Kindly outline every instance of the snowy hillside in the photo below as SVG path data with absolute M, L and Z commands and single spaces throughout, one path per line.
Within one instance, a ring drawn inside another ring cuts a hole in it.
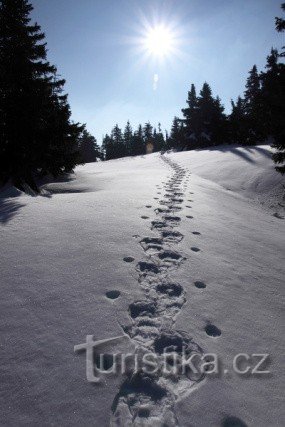
M 285 414 L 281 404 L 283 379 L 281 375 L 281 361 L 284 336 L 281 322 L 284 269 L 282 262 L 284 240 L 283 177 L 275 172 L 268 146 L 238 148 L 224 146 L 219 149 L 148 155 L 89 164 L 77 168 L 75 175 L 65 180 L 44 185 L 40 197 L 31 197 L 8 187 L 0 193 L 1 259 L 1 300 L 0 304 L 1 340 L 1 425 L 83 426 L 169 426 L 198 427 L 235 426 L 280 427 Z M 159 371 L 154 374 L 134 373 L 133 366 L 128 366 L 126 374 L 99 374 L 100 383 L 91 383 L 86 380 L 86 352 L 74 352 L 74 346 L 84 343 L 87 335 L 93 335 L 95 341 L 122 336 L 99 349 L 106 354 L 135 352 L 140 359 L 147 353 L 160 360 L 165 349 L 179 359 L 183 347 L 188 355 L 215 353 L 219 360 L 220 371 L 213 375 L 195 375 L 191 372 L 166 374 Z M 262 374 L 233 372 L 233 360 L 239 353 L 248 355 L 241 364 L 240 370 L 256 364 L 258 354 L 269 354 L 260 370 L 270 371 Z

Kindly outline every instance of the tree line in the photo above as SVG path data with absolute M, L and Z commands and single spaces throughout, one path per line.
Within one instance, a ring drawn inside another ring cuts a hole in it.
M 109 135 L 104 136 L 102 147 L 103 157 L 107 160 L 132 155 L 145 154 L 147 142 L 153 143 L 154 151 L 165 150 L 172 148 L 179 150 L 187 150 L 196 149 L 219 145 L 223 143 L 245 145 L 253 145 L 265 142 L 271 142 L 276 151 L 273 156 L 273 160 L 277 163 L 276 169 L 281 173 L 285 173 L 285 119 L 285 66 L 281 59 L 285 56 L 284 46 L 281 53 L 272 48 L 263 71 L 258 72 L 256 64 L 252 67 L 246 81 L 244 95 L 239 97 L 236 101 L 231 100 L 231 113 L 226 115 L 219 96 L 214 97 L 210 86 L 206 81 L 197 96 L 195 84 L 192 84 L 186 101 L 187 106 L 182 109 L 182 118 L 174 117 L 169 136 L 167 131 L 164 136 L 159 125 L 158 132 L 148 122 L 143 128 L 140 124 L 137 130 L 133 132 L 129 122 L 123 132 L 117 124 Z M 285 19 L 276 17 L 276 30 L 280 32 L 285 30 Z M 285 2 L 280 6 L 285 12 Z
M 264 71 L 258 72 L 256 65 L 250 70 L 243 96 L 232 102 L 232 112 L 226 116 L 220 97 L 213 97 L 209 84 L 205 82 L 198 95 L 193 83 L 188 94 L 186 107 L 182 109 L 182 118 L 175 117 L 169 134 L 162 132 L 160 124 L 156 128 L 149 123 L 138 126 L 134 131 L 129 121 L 123 130 L 116 124 L 110 134 L 105 135 L 101 148 L 83 124 L 73 122 L 67 96 L 64 92 L 65 80 L 58 75 L 57 68 L 47 60 L 47 51 L 44 34 L 37 23 L 31 24 L 30 14 L 34 7 L 26 0 L 0 0 L 0 185 L 10 180 L 19 189 L 24 190 L 27 184 L 36 192 L 38 178 L 48 175 L 55 177 L 61 174 L 72 171 L 77 164 L 101 159 L 106 160 L 127 156 L 145 154 L 147 144 L 152 144 L 154 152 L 173 148 L 181 150 L 213 146 L 223 143 L 254 144 L 262 142 L 271 138 L 277 151 L 273 157 L 279 171 L 285 173 L 284 111 L 285 107 L 285 66 L 281 59 L 285 56 L 284 46 L 280 54 L 275 48 L 270 51 Z M 276 29 L 280 32 L 285 30 L 285 19 L 276 17 Z M 285 2 L 281 7 L 285 12 Z

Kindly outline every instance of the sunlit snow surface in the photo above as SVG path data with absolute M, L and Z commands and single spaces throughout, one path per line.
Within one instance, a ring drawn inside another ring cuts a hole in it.
M 138 265 L 146 260 L 146 237 L 158 238 L 160 231 L 153 224 L 166 214 L 161 210 L 168 207 L 164 187 L 173 174 L 171 167 L 157 154 L 80 166 L 72 178 L 43 186 L 42 196 L 32 197 L 7 187 L 0 195 L 1 259 L 1 297 L 0 308 L 1 330 L 1 425 L 75 426 L 80 425 L 108 426 L 112 417 L 111 407 L 123 381 L 121 376 L 103 376 L 100 385 L 87 383 L 85 371 L 85 354 L 75 354 L 72 347 L 85 341 L 87 334 L 99 340 L 118 336 L 124 333 L 122 326 L 131 325 L 129 305 L 146 298 L 138 280 Z M 165 154 L 165 158 L 185 169 L 188 180 L 181 183 L 183 195 L 175 213 L 178 234 L 174 250 L 184 258 L 173 275 L 183 288 L 181 308 L 176 318 L 175 330 L 184 331 L 206 353 L 217 353 L 223 366 L 231 372 L 201 381 L 174 403 L 176 420 L 182 426 L 222 426 L 225 420 L 236 417 L 246 425 L 262 427 L 282 425 L 281 393 L 282 389 L 281 364 L 283 337 L 281 322 L 284 269 L 282 259 L 284 252 L 284 211 L 282 207 L 282 176 L 275 173 L 268 146 L 238 148 L 225 146 L 217 150 L 205 150 Z M 232 360 L 237 353 L 270 353 L 270 374 L 262 376 L 239 376 L 231 371 Z M 207 325 L 215 325 L 221 333 L 218 337 L 206 334 Z M 120 351 L 129 351 L 133 344 L 127 340 L 117 345 Z M 162 263 L 171 266 L 172 258 L 166 257 Z

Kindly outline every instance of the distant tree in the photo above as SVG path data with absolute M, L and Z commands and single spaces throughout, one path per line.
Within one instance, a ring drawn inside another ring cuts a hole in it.
M 153 128 L 149 121 L 147 122 L 143 128 L 143 135 L 145 144 L 149 142 L 152 142 L 153 136 Z
M 112 158 L 120 158 L 125 156 L 126 154 L 126 149 L 123 136 L 122 131 L 119 127 L 117 123 L 112 130 L 111 133 L 111 138 L 113 142 L 114 146 L 114 157 Z
M 126 155 L 131 155 L 133 133 L 132 128 L 129 121 L 128 121 L 124 130 L 123 139 L 124 140 L 125 152 Z
M 84 163 L 95 162 L 99 159 L 101 158 L 101 153 L 100 148 L 94 136 L 93 136 L 85 129 L 82 134 L 82 135 L 79 140 L 79 149 L 81 161 Z
M 114 142 L 111 137 L 107 134 L 106 134 L 103 139 L 102 144 L 102 151 L 104 159 L 105 160 L 110 160 L 115 158 L 115 146 Z
M 232 111 L 228 118 L 229 130 L 229 140 L 231 143 L 240 144 L 244 145 L 247 140 L 247 122 L 245 112 L 245 101 L 239 96 L 236 103 L 231 99 Z
M 169 140 L 168 145 L 172 148 L 178 149 L 182 149 L 183 148 L 184 138 L 184 133 L 183 124 L 181 120 L 177 117 L 175 116 L 173 120 L 172 126 L 171 128 Z
M 157 152 L 162 150 L 165 149 L 165 142 L 163 134 L 161 129 L 161 125 L 162 124 L 158 123 L 158 130 L 154 129 L 153 134 L 153 140 L 154 148 L 154 152 Z
M 265 138 L 261 117 L 262 113 L 261 98 L 261 92 L 260 77 L 258 73 L 256 65 L 254 65 L 250 71 L 246 83 L 246 89 L 244 93 L 245 109 L 245 114 L 246 118 L 245 122 L 246 130 L 247 130 L 245 144 L 255 144 L 259 142 Z
M 132 140 L 132 149 L 131 151 L 133 156 L 137 155 L 140 155 L 145 154 L 146 151 L 144 139 L 144 134 L 143 130 L 142 125 L 139 125 L 137 130 L 134 133 Z
M 220 98 L 218 97 L 215 99 L 213 98 L 211 89 L 208 83 L 205 82 L 200 92 L 197 102 L 196 127 L 196 138 L 199 148 L 213 145 L 217 145 L 223 142 L 224 135 L 225 121 L 226 120 L 224 114 L 223 115 L 224 108 L 221 104 Z
M 46 45 L 43 41 L 45 36 L 40 31 L 39 24 L 31 25 L 29 16 L 33 8 L 27 0 L 1 0 L 0 5 L 0 127 L 1 144 L 0 149 L 0 181 L 3 183 L 10 179 L 19 188 L 24 190 L 26 184 L 38 191 L 35 181 L 35 176 L 51 174 L 55 176 L 72 170 L 79 161 L 78 140 L 84 127 L 70 121 L 71 112 L 67 99 L 67 95 L 62 94 L 65 81 L 57 77 L 57 69 L 46 60 L 47 52 Z
M 191 83 L 191 88 L 188 93 L 188 97 L 186 101 L 189 107 L 182 109 L 182 113 L 184 117 L 182 120 L 185 138 L 185 142 L 188 148 L 195 148 L 197 145 L 197 133 L 199 132 L 198 127 L 198 119 L 197 115 L 198 109 L 198 99 L 196 93 L 195 85 Z M 178 121 L 173 122 L 173 125 L 178 127 Z M 176 132 L 175 128 L 173 132 Z

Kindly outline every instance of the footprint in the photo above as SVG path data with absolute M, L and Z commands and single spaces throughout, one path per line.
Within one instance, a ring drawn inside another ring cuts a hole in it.
M 124 257 L 123 260 L 128 263 L 130 263 L 134 261 L 134 258 L 129 256 L 128 257 Z
M 159 198 L 158 197 L 154 197 L 154 200 L 159 200 Z
M 106 295 L 107 298 L 112 299 L 117 299 L 120 295 L 121 294 L 120 291 L 114 290 L 110 290 L 112 291 L 107 291 L 105 295 Z
M 151 208 L 153 206 L 149 205 L 146 205 L 146 208 Z
M 193 219 L 193 216 L 189 215 L 186 215 L 186 218 Z M 193 232 L 193 234 L 194 234 L 194 233 Z
M 165 228 L 167 227 L 167 224 L 163 221 L 152 221 L 152 228 L 158 228 L 156 229 Z
M 243 421 L 238 418 L 233 416 L 229 416 L 224 419 L 222 423 L 222 427 L 247 427 L 247 426 Z
M 202 288 L 206 288 L 206 284 L 204 282 L 200 281 L 195 281 L 194 284 L 197 288 L 202 289 Z
M 173 216 L 168 215 L 164 216 L 164 220 L 169 222 L 172 223 L 179 223 L 181 220 L 181 218 L 177 216 Z
M 171 297 L 172 296 L 180 296 L 182 293 L 183 289 L 181 285 L 176 283 L 161 283 L 157 285 L 156 290 L 159 293 L 166 294 Z
M 167 250 L 162 252 L 157 256 L 162 260 L 167 259 L 174 260 L 178 260 L 182 258 L 181 255 L 175 252 L 170 250 Z
M 195 247 L 191 247 L 191 250 L 195 252 L 199 252 L 201 250 L 199 248 Z
M 197 235 L 201 235 L 201 233 L 196 231 L 193 231 L 192 234 Z
M 151 244 L 154 245 L 160 245 L 161 247 L 162 243 L 162 239 L 158 238 L 147 237 L 143 238 L 140 242 L 140 244 L 144 247 L 148 247 L 146 246 Z
M 149 217 L 148 216 L 144 216 L 144 215 L 140 217 L 143 219 L 149 219 Z
M 183 238 L 184 237 L 180 232 L 176 231 L 172 231 L 164 230 L 166 231 L 162 231 L 162 236 L 165 241 L 170 242 L 180 242 Z
M 184 207 L 189 208 L 193 208 L 191 206 L 187 205 Z
M 156 306 L 154 302 L 144 301 L 138 301 L 131 304 L 130 303 L 129 310 L 130 314 L 132 318 L 135 318 L 139 316 L 148 316 L 152 317 L 155 314 Z
M 150 262 L 146 262 L 142 261 L 137 264 L 137 268 L 143 273 L 151 273 L 158 274 L 160 271 L 158 267 L 154 264 Z
M 205 328 L 205 333 L 206 331 L 207 335 L 214 337 L 216 337 L 221 335 L 221 330 L 219 328 L 212 324 L 208 324 Z

